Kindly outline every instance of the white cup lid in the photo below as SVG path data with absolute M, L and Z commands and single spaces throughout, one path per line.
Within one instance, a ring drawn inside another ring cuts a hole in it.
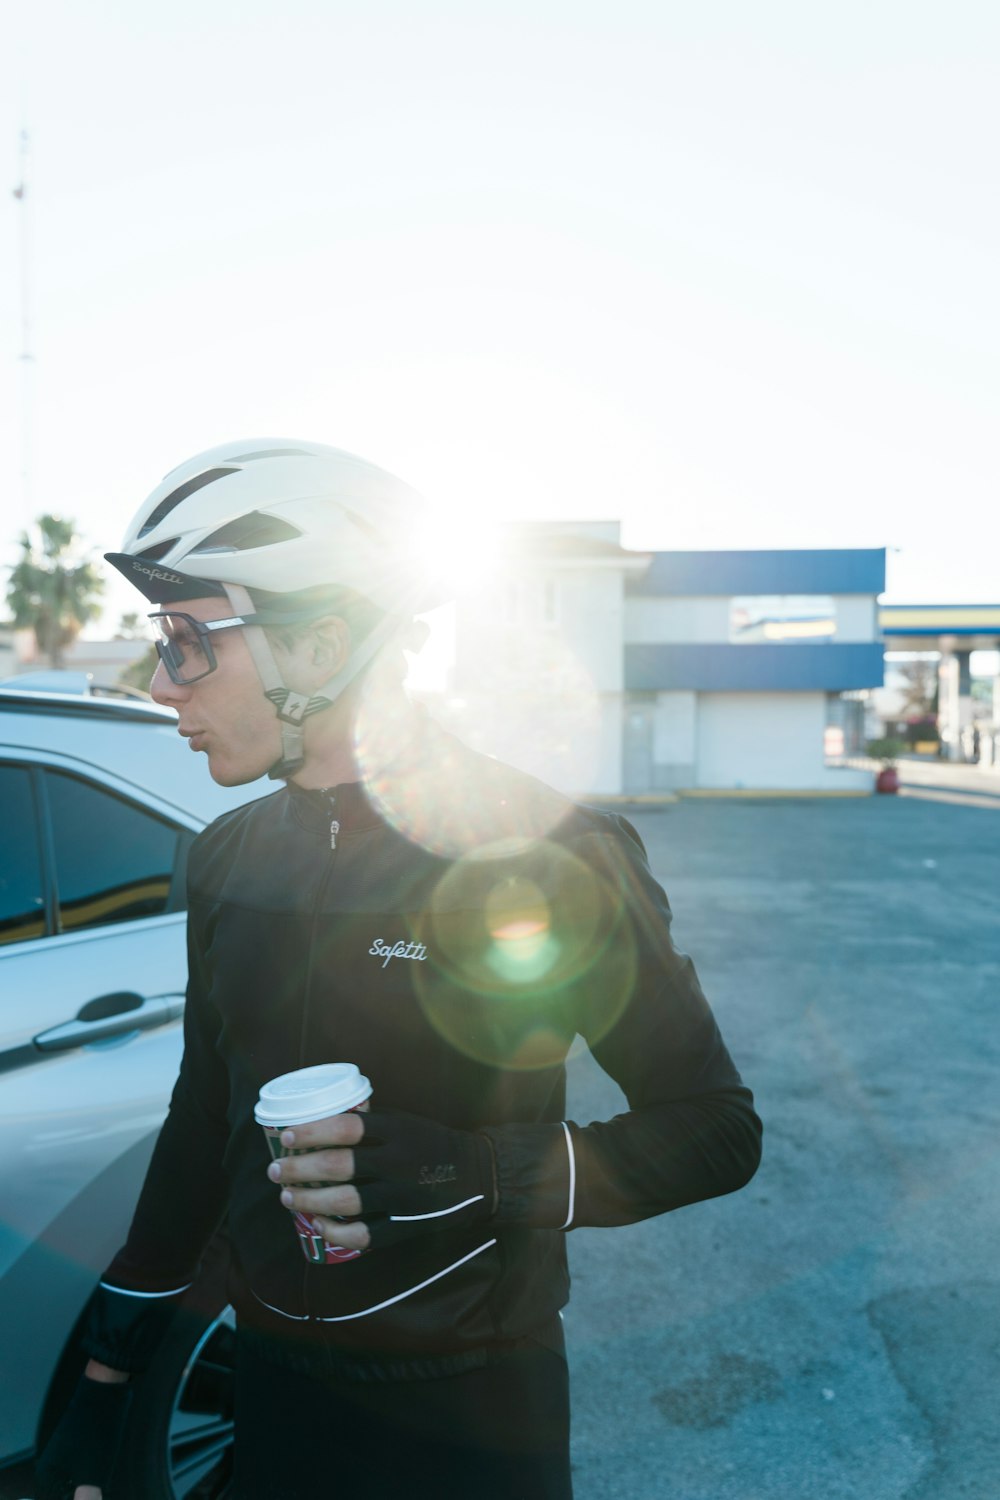
M 303 1124 L 352 1109 L 370 1097 L 372 1090 L 369 1080 L 352 1063 L 336 1063 L 311 1066 L 278 1076 L 262 1086 L 254 1112 L 257 1124 L 272 1126 L 291 1126 Z

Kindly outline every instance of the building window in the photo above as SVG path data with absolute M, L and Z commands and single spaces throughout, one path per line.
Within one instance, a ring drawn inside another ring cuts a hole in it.
M 746 644 L 776 643 L 832 640 L 836 633 L 836 608 L 832 596 L 740 596 L 730 599 L 729 638 L 731 643 Z

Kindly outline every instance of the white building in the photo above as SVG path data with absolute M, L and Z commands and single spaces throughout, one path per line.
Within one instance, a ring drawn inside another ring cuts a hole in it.
M 456 657 L 450 693 L 466 739 L 569 790 L 602 795 L 733 789 L 861 792 L 871 790 L 871 773 L 828 764 L 855 707 L 840 695 L 882 685 L 882 659 L 876 600 L 884 585 L 884 550 L 637 553 L 620 547 L 618 522 L 532 523 L 510 528 L 493 581 L 478 600 L 462 599 L 456 614 Z
M 86 674 L 94 686 L 112 688 L 119 682 L 120 674 L 150 650 L 152 635 L 146 638 L 101 640 L 78 637 L 64 652 L 64 670 Z M 37 651 L 32 631 L 26 629 L 11 631 L 10 651 L 2 655 L 3 637 L 0 631 L 0 677 L 31 674 L 48 669 L 48 659 Z

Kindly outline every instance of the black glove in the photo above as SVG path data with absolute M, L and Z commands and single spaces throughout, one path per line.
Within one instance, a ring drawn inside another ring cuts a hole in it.
M 485 1136 L 459 1130 L 404 1112 L 373 1111 L 360 1115 L 364 1123 L 364 1138 L 354 1147 L 355 1171 L 354 1183 L 363 1205 L 357 1218 L 366 1222 L 374 1249 L 423 1233 L 471 1225 L 491 1217 L 494 1209 L 494 1172 L 492 1147 Z
M 71 1500 L 77 1485 L 95 1485 L 106 1493 L 123 1434 L 132 1395 L 130 1382 L 104 1383 L 83 1376 L 80 1380 L 68 1406 L 37 1462 L 35 1472 L 37 1500 Z

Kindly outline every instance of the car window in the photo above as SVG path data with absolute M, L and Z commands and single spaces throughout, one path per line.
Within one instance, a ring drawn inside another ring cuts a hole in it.
M 173 825 L 92 784 L 55 771 L 46 771 L 45 779 L 56 879 L 60 930 L 65 932 L 161 914 L 181 907 L 174 878 L 188 836 Z
M 41 937 L 45 930 L 45 904 L 36 812 L 29 771 L 25 767 L 0 765 L 0 828 L 2 832 L 2 857 L 0 861 L 0 945 Z

